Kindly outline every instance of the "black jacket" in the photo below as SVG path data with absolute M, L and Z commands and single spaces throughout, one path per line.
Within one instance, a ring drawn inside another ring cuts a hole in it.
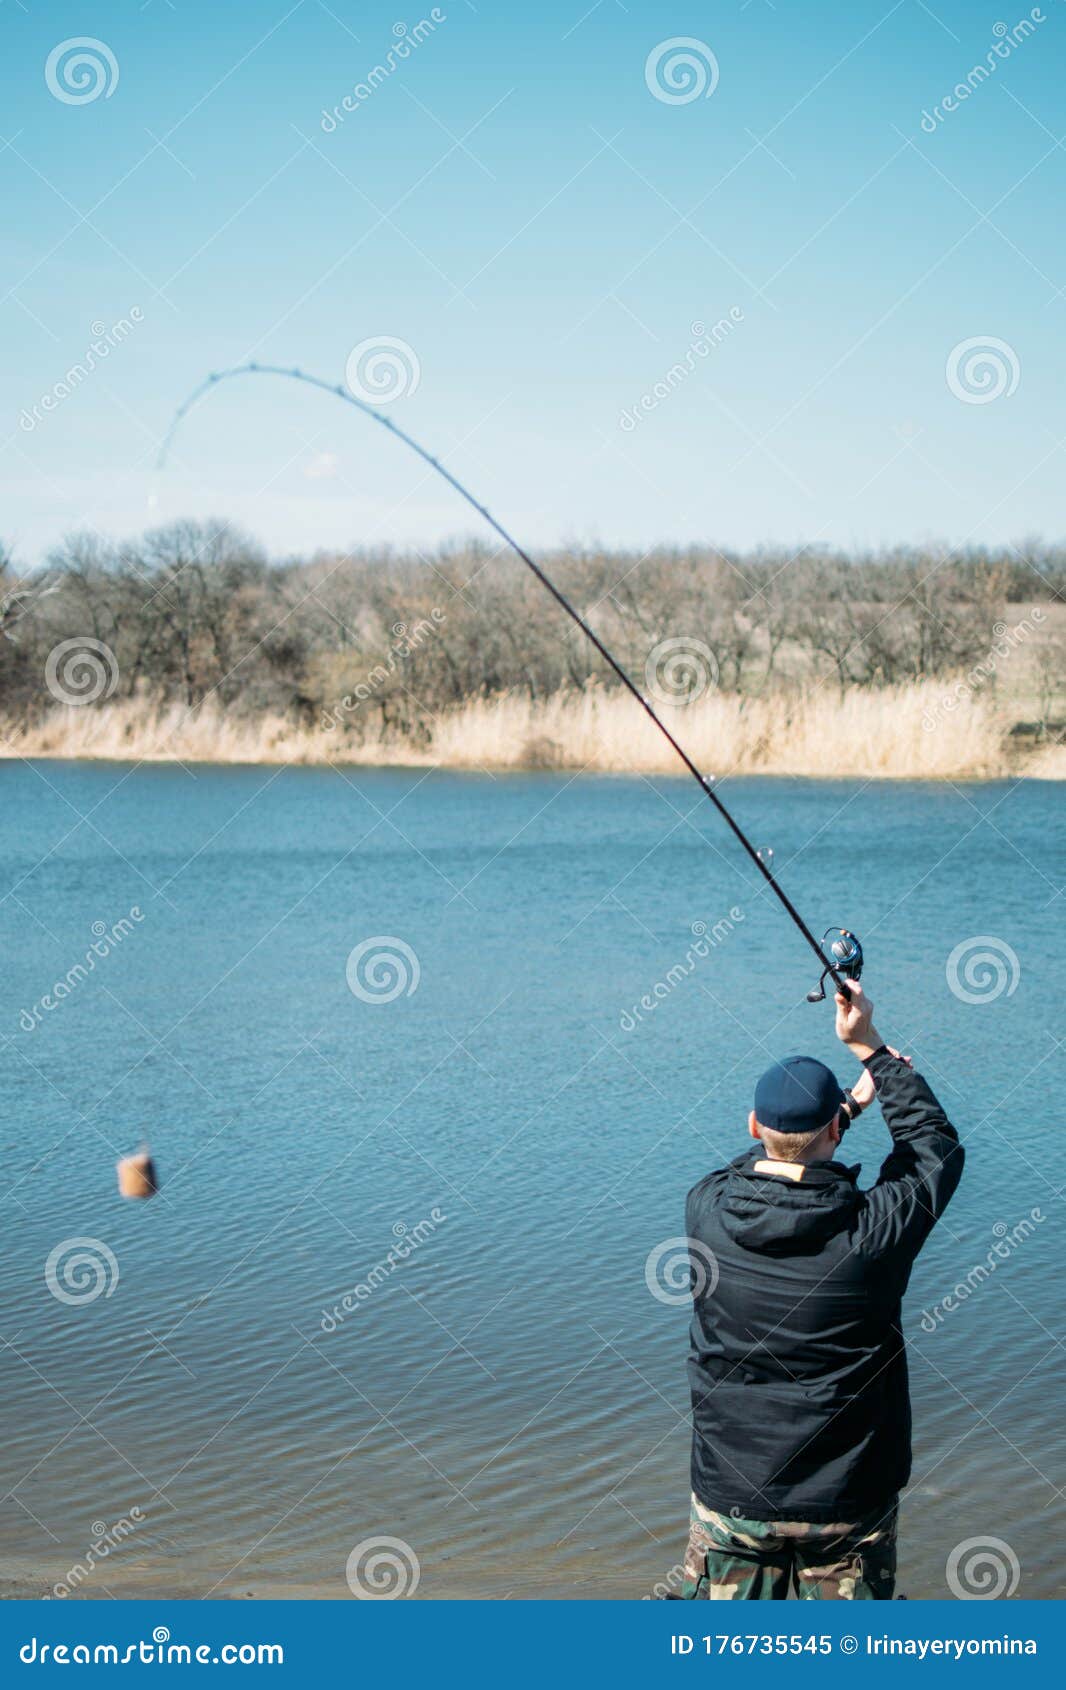
M 964 1157 L 957 1135 L 924 1079 L 883 1049 L 868 1064 L 894 1145 L 873 1188 L 862 1192 L 856 1182 L 859 1169 L 835 1161 L 808 1166 L 800 1181 L 753 1170 L 766 1153 L 760 1147 L 702 1180 L 689 1194 L 686 1215 L 695 1295 L 689 1366 L 693 1408 L 692 1489 L 705 1505 L 748 1518 L 821 1522 L 857 1520 L 892 1499 L 910 1474 L 910 1404 L 900 1305 L 913 1262 L 959 1183 Z

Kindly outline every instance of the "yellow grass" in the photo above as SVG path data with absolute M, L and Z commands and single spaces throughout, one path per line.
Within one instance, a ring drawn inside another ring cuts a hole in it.
M 1002 773 L 1008 765 L 1003 746 L 1003 724 L 990 705 L 977 702 L 924 728 L 923 717 L 942 695 L 939 688 L 912 688 L 852 693 L 844 705 L 835 692 L 823 688 L 804 695 L 742 699 L 713 693 L 687 707 L 663 707 L 660 713 L 702 771 L 717 774 L 729 771 L 824 776 L 859 775 L 938 777 L 962 774 L 989 775 Z M 534 707 L 522 697 L 472 702 L 457 716 L 444 721 L 436 737 L 436 749 L 445 763 L 472 762 L 493 769 L 527 762 L 615 771 L 671 772 L 678 766 L 674 753 L 629 698 L 595 691 L 577 695 L 560 695 Z
M 593 688 L 560 694 L 535 704 L 517 694 L 471 700 L 435 720 L 428 748 L 356 723 L 362 739 L 353 731 L 298 727 L 276 716 L 241 722 L 211 701 L 195 711 L 136 698 L 101 707 L 57 708 L 33 727 L 0 724 L 0 754 L 7 756 L 268 764 L 384 764 L 496 770 L 538 768 L 657 773 L 677 770 L 674 754 L 628 696 Z M 845 702 L 830 687 L 750 699 L 712 693 L 686 707 L 663 705 L 661 714 L 704 772 L 929 778 L 986 777 L 1022 772 L 1046 778 L 1066 778 L 1066 748 L 1048 748 L 1027 755 L 1010 743 L 1010 715 L 991 695 L 974 697 L 947 711 L 943 707 L 946 688 L 942 683 L 853 692 Z
M 1026 775 L 1036 778 L 1051 780 L 1066 779 L 1066 745 L 1056 745 L 1034 752 L 1031 758 L 1026 761 L 1024 771 Z

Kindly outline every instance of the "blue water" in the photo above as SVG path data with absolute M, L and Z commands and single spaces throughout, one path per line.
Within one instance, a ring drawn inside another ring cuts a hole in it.
M 851 1075 L 827 1006 L 806 1005 L 814 961 L 710 808 L 688 781 L 11 762 L 0 765 L 4 1242 L 0 1289 L 5 1439 L 0 1458 L 0 1555 L 9 1589 L 50 1590 L 123 1520 L 122 1544 L 75 1583 L 81 1594 L 347 1594 L 345 1562 L 357 1542 L 401 1538 L 420 1559 L 419 1596 L 643 1596 L 678 1563 L 688 1514 L 684 1309 L 649 1292 L 648 1253 L 683 1231 L 684 1192 L 704 1171 L 742 1149 L 753 1080 L 771 1056 L 806 1047 Z M 903 1511 L 902 1590 L 944 1596 L 947 1556 L 964 1539 L 997 1536 L 1018 1557 L 1020 1597 L 1063 1595 L 1064 1458 L 1060 1267 L 1063 1235 L 1061 944 L 1066 829 L 1060 786 L 735 780 L 724 791 L 813 926 L 842 922 L 862 934 L 881 1033 L 916 1056 L 968 1143 L 961 1193 L 915 1269 L 907 1313 L 916 1419 L 914 1486 Z M 113 1162 L 149 1137 L 163 1187 L 149 1204 L 117 1197 Z M 959 997 L 946 978 L 949 954 L 980 934 L 994 939 L 1003 967 Z M 69 1239 L 93 1239 L 102 1280 L 54 1277 L 68 1302 L 46 1284 L 45 1263 Z M 365 1000 L 346 981 L 349 954 L 367 939 L 387 940 L 407 978 L 372 970 Z M 846 1143 L 871 1178 L 888 1138 L 874 1110 Z M 1000 1257 L 946 1312 L 937 1305 L 1000 1242 Z M 694 922 L 718 937 L 692 953 Z

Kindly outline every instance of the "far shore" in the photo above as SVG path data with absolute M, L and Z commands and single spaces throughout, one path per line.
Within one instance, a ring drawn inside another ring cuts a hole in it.
M 622 691 L 591 688 L 538 699 L 512 693 L 474 698 L 434 716 L 418 734 L 383 728 L 371 708 L 334 709 L 303 725 L 275 715 L 249 719 L 224 711 L 212 699 L 195 709 L 137 698 L 96 705 L 57 707 L 32 723 L 0 722 L 0 758 L 227 764 L 439 768 L 490 772 L 546 771 L 662 775 L 679 771 L 675 753 Z M 947 683 L 855 689 L 844 698 L 827 687 L 750 696 L 711 692 L 687 705 L 652 702 L 702 771 L 717 778 L 741 774 L 843 778 L 931 779 L 1066 778 L 1066 745 L 1019 714 L 1019 708 L 990 693 L 961 696 Z

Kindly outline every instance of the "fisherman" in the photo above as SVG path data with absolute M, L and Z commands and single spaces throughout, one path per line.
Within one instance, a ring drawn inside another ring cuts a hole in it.
M 793 1586 L 802 1599 L 891 1599 L 894 1593 L 898 1495 L 911 1473 L 911 1416 L 900 1306 L 912 1265 L 959 1183 L 964 1159 L 957 1135 L 925 1080 L 875 1032 L 871 1004 L 857 981 L 836 994 L 836 1034 L 865 1068 L 852 1093 L 844 1093 L 830 1069 L 812 1057 L 792 1056 L 766 1070 L 757 1085 L 748 1128 L 758 1147 L 700 1181 L 688 1195 L 687 1222 L 694 1304 L 689 1365 L 693 1413 L 691 1527 L 682 1593 L 687 1599 L 785 1599 Z M 876 1094 L 894 1143 L 873 1187 L 857 1186 L 858 1168 L 834 1159 L 843 1130 Z

